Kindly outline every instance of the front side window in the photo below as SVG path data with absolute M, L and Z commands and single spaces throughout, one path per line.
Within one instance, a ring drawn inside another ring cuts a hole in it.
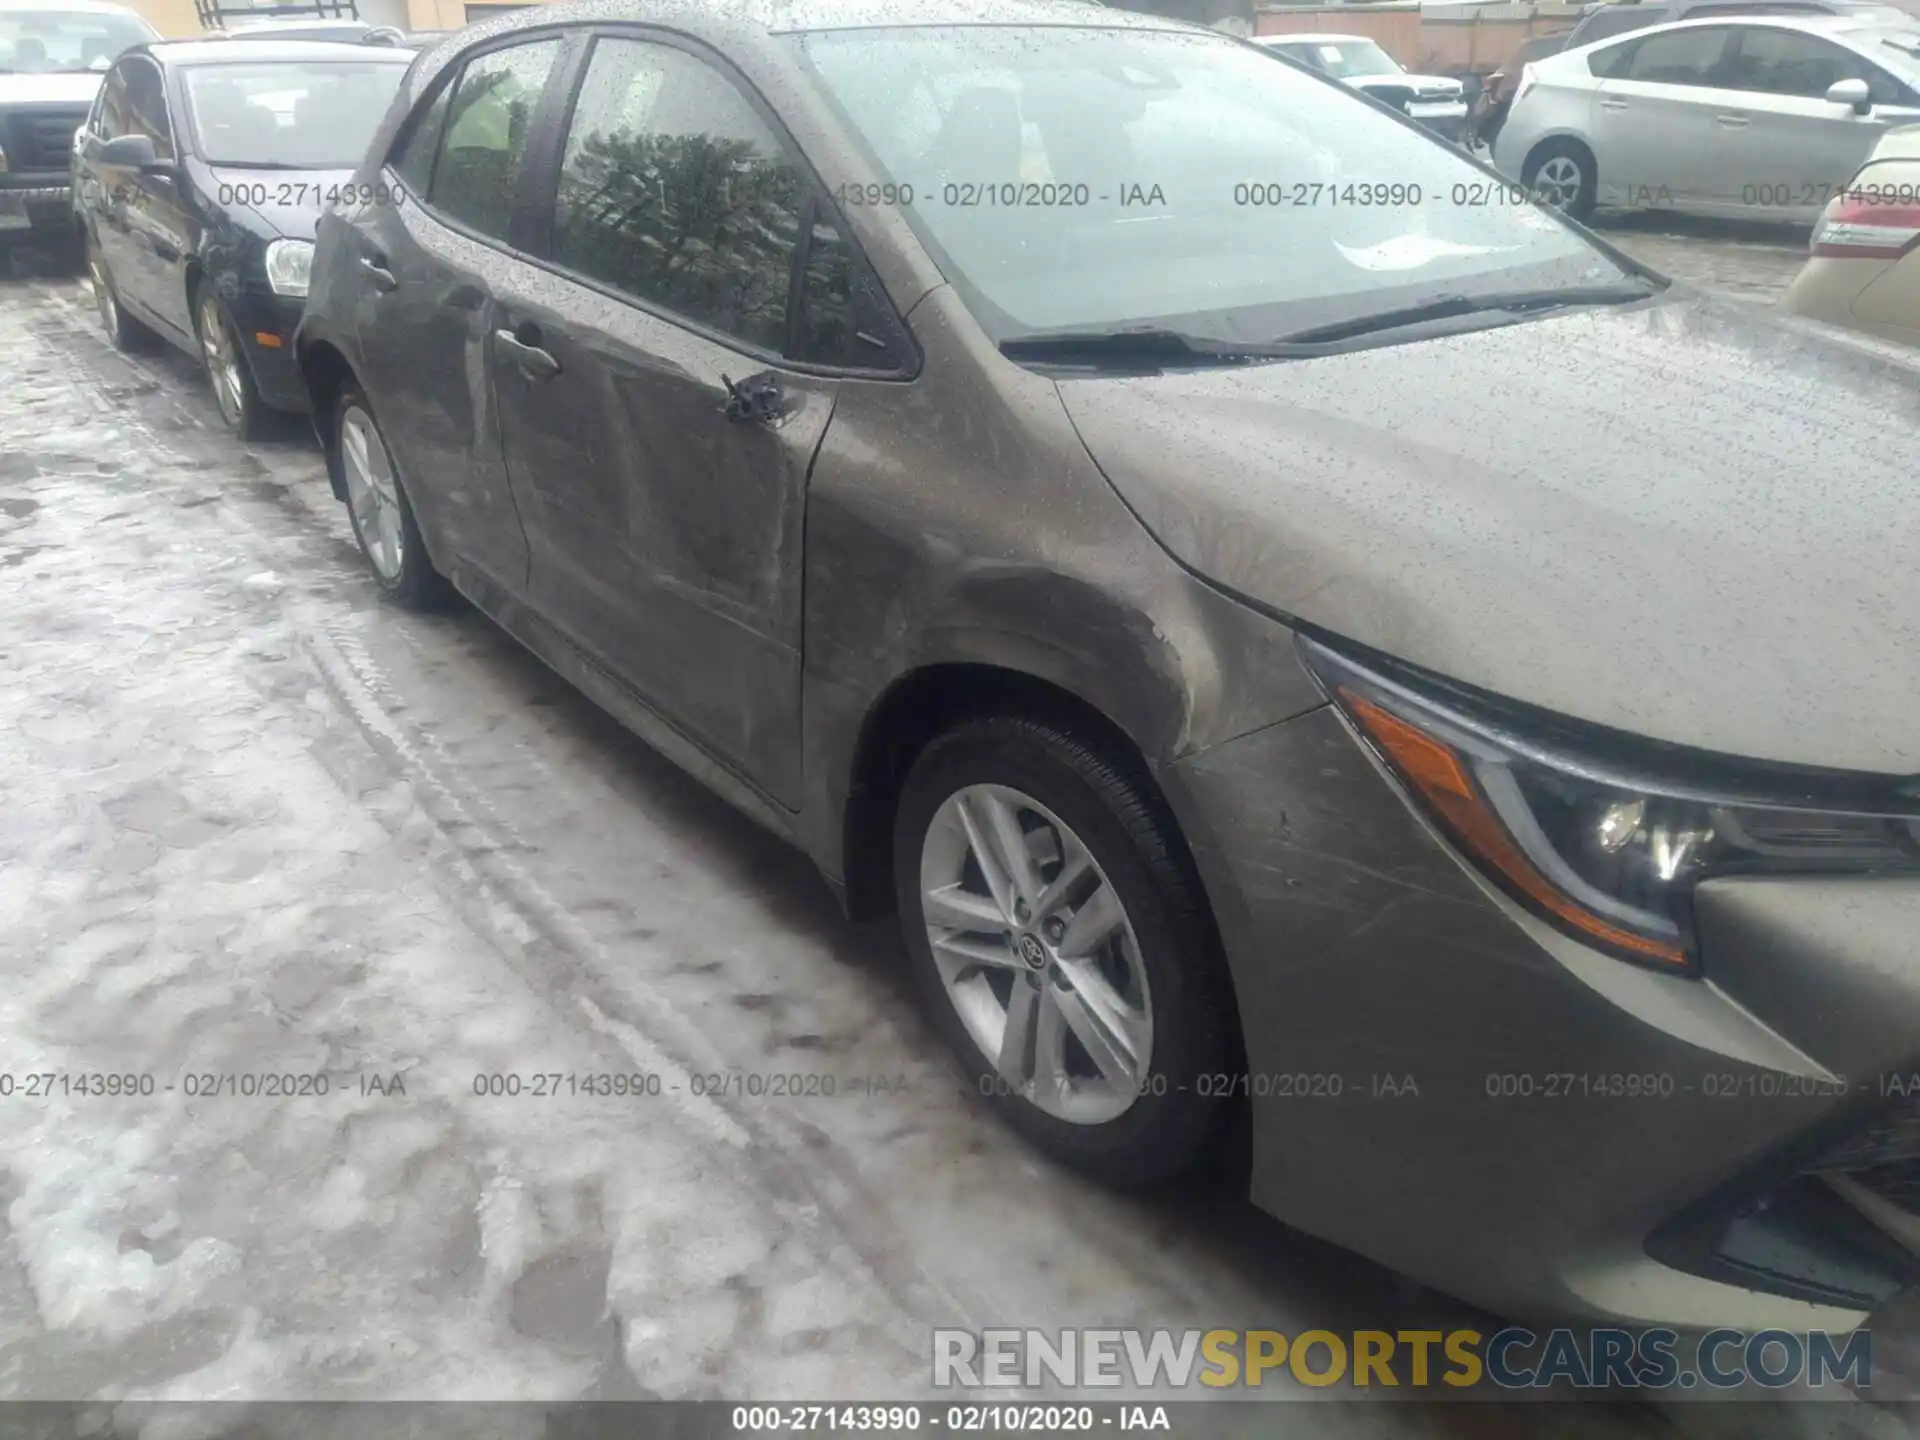
M 1467 204 L 1487 177 L 1446 145 L 1245 45 L 1216 34 L 1103 28 L 930 26 L 817 32 L 795 40 L 881 178 L 896 185 L 902 214 L 995 341 L 1047 330 L 1160 326 L 1207 338 L 1254 342 L 1451 293 L 1621 283 L 1622 269 L 1556 218 L 1534 207 Z
M 183 75 L 186 106 L 202 157 L 213 165 L 259 168 L 341 170 L 358 166 L 406 71 L 405 64 L 306 60 L 245 64 L 223 63 L 190 67 Z
M 111 140 L 127 133 L 128 65 L 122 65 L 111 71 L 103 85 L 97 101 L 95 130 L 101 140 Z
M 1720 84 L 1720 65 L 1729 33 L 1726 28 L 1716 26 L 1651 35 L 1639 42 L 1623 74 L 1615 77 L 1639 82 L 1702 87 Z
M 469 61 L 454 88 L 430 189 L 430 200 L 434 208 L 484 234 L 501 239 L 507 238 L 535 110 L 560 50 L 560 41 L 549 39 L 488 52 Z
M 21 73 L 68 73 L 106 70 L 121 53 L 136 45 L 160 39 L 158 33 L 135 16 L 58 10 L 22 10 L 9 8 L 0 11 L 0 70 Z
M 127 85 L 125 134 L 145 134 L 152 139 L 156 157 L 168 162 L 175 158 L 172 133 L 161 74 L 157 66 L 149 62 L 131 59 L 126 68 Z
M 803 171 L 737 88 L 708 64 L 680 50 L 639 40 L 601 39 L 596 43 L 568 131 L 556 198 L 552 256 L 560 265 L 757 348 L 779 351 L 785 346 L 792 268 L 808 186 Z

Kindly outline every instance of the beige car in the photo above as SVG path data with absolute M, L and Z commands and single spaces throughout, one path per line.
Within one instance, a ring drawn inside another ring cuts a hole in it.
M 1920 125 L 1888 131 L 1847 187 L 1827 204 L 1812 235 L 1810 257 L 1782 302 L 1790 312 L 1912 345 L 1920 345 Z

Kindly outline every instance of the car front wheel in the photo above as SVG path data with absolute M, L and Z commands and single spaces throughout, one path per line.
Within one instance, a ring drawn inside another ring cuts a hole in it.
M 198 336 L 204 364 L 223 420 L 243 440 L 259 440 L 270 422 L 270 411 L 261 399 L 234 325 L 210 282 L 201 287 L 195 310 Z
M 363 392 L 351 383 L 343 389 L 334 408 L 331 463 L 338 464 L 353 532 L 382 590 L 412 609 L 432 609 L 445 600 L 448 586 L 429 558 L 413 511 L 387 445 Z
M 1052 1156 L 1111 1184 L 1144 1184 L 1184 1171 L 1210 1147 L 1227 1112 L 1233 1000 L 1205 903 L 1170 817 L 1139 776 L 1075 734 L 1046 720 L 1008 716 L 967 722 L 933 741 L 914 764 L 903 789 L 893 844 L 897 896 L 909 953 L 936 1023 L 980 1090 L 1013 1126 Z

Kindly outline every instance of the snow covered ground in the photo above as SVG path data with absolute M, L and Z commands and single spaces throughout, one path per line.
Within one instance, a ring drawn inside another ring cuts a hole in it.
M 17 280 L 0 284 L 0 1086 L 0 1306 L 0 1398 L 115 1399 L 908 1398 L 927 1395 L 930 1328 L 945 1325 L 1335 1328 L 1473 1323 L 1452 1303 L 1281 1229 L 1215 1186 L 1144 1199 L 1109 1195 L 1037 1161 L 968 1095 L 909 1002 L 890 935 L 849 928 L 807 866 L 641 747 L 474 613 L 413 617 L 377 601 L 305 437 L 244 448 L 224 435 L 185 356 L 120 357 L 107 349 L 81 284 Z M 1372 1436 L 1486 1434 L 1477 1405 L 1427 1409 L 1299 1389 L 1292 1398 L 1347 1401 L 1251 1416 L 1245 1433 Z M 1646 1406 L 1555 1416 L 1568 1436 L 1676 1433 Z M 833 1096 L 718 1094 L 697 1076 L 830 1075 Z M 659 1077 L 639 1095 L 523 1092 L 554 1076 Z M 1686 1406 L 1682 1434 L 1755 1434 L 1757 1422 Z M 1867 1407 L 1849 1405 L 1817 1433 L 1892 1434 Z M 476 1077 L 522 1076 L 519 1096 L 476 1095 Z M 291 1095 L 244 1094 L 265 1076 L 306 1077 Z

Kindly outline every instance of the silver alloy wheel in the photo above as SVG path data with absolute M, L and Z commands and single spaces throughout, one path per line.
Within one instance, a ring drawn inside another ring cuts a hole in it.
M 1084 1126 L 1107 1123 L 1125 1112 L 1143 1091 L 1152 1057 L 1153 1021 L 1147 979 L 1133 927 L 1118 894 L 1077 834 L 1036 800 L 1010 787 L 976 783 L 953 793 L 937 809 L 922 840 L 921 901 L 928 939 L 946 993 L 968 1033 L 1008 1087 L 1051 1116 Z
M 1566 154 L 1555 154 L 1547 159 L 1535 174 L 1530 198 L 1553 208 L 1563 210 L 1569 209 L 1578 199 L 1584 179 L 1582 170 L 1577 160 Z
M 356 531 L 378 575 L 389 584 L 397 583 L 404 563 L 404 529 L 393 465 L 370 416 L 356 404 L 343 409 L 340 424 L 340 449 L 350 515 Z
M 89 248 L 89 266 L 96 305 L 110 339 L 117 343 L 120 338 L 121 325 L 117 303 L 112 291 L 103 262 L 97 250 Z
M 199 328 L 202 353 L 219 408 L 229 423 L 237 427 L 243 421 L 245 401 L 244 384 L 239 366 L 243 363 L 230 329 L 223 320 L 216 295 L 209 289 L 202 294 L 199 304 Z

